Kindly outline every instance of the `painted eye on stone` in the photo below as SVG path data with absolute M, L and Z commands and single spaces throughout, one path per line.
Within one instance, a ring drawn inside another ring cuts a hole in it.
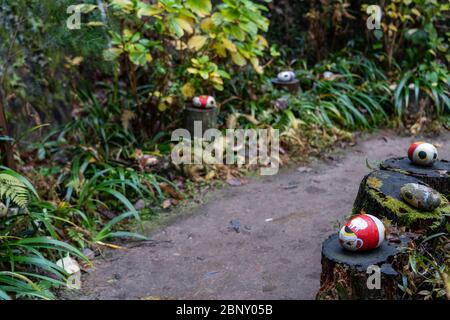
M 409 199 L 413 199 L 413 195 L 409 192 L 405 192 L 405 196 Z
M 434 159 L 438 158 L 437 157 L 437 153 L 434 153 L 433 158 Z
M 286 82 L 291 81 L 295 78 L 295 74 L 291 71 L 283 71 L 278 74 L 277 77 L 280 81 Z
M 427 153 L 425 151 L 421 151 L 418 153 L 418 157 L 423 160 L 425 160 L 427 157 Z

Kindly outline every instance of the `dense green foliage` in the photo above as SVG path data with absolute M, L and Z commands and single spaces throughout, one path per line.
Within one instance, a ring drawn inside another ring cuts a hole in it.
M 447 1 L 405 0 L 385 0 L 380 29 L 368 30 L 366 8 L 375 1 L 339 1 L 173 0 L 145 1 L 137 0 L 81 1 L 69 0 L 0 0 L 0 107 L 4 105 L 12 134 L 0 136 L 1 145 L 12 142 L 12 152 L 21 169 L 19 174 L 7 168 L 1 168 L 0 178 L 0 298 L 54 298 L 51 288 L 64 284 L 65 272 L 54 262 L 69 253 L 82 259 L 86 258 L 74 247 L 98 249 L 115 246 L 108 241 L 120 237 L 145 238 L 130 231 L 130 223 L 153 216 L 172 199 L 181 197 L 173 170 L 164 165 L 171 146 L 168 136 L 181 122 L 180 112 L 195 94 L 215 95 L 220 104 L 220 128 L 249 127 L 281 129 L 282 144 L 292 151 L 316 143 L 317 132 L 364 129 L 388 125 L 400 125 L 415 133 L 424 122 L 444 121 L 450 124 L 448 25 L 449 5 Z M 405 295 L 414 297 L 427 291 L 427 297 L 443 297 L 447 257 L 442 254 L 438 264 L 433 257 L 416 254 L 411 260 L 412 271 L 431 266 L 431 274 L 417 290 L 408 278 L 404 285 Z M 277 91 L 270 81 L 280 70 L 295 70 L 301 89 L 297 96 Z M 141 161 L 157 156 L 161 167 L 148 171 Z M 80 29 L 67 27 L 77 9 L 81 18 Z M 437 236 L 443 245 L 449 238 L 448 231 Z

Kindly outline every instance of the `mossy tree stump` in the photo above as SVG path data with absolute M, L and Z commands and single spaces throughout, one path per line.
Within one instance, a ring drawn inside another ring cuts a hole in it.
M 430 167 L 425 167 L 413 164 L 407 157 L 399 157 L 397 158 L 391 158 L 384 161 L 380 166 L 381 169 L 393 171 L 402 173 L 406 175 L 409 175 L 422 181 L 431 187 L 449 198 L 450 196 L 450 162 L 446 160 L 441 160 L 437 161 Z
M 276 89 L 277 88 L 279 90 L 284 90 L 289 92 L 294 95 L 298 93 L 300 88 L 300 83 L 298 79 L 295 79 L 291 81 L 287 82 L 279 81 L 277 78 L 273 78 L 275 79 L 272 79 L 272 83 Z
M 192 138 L 195 136 L 201 138 L 206 130 L 213 128 L 217 128 L 217 124 L 218 110 L 217 108 L 203 109 L 197 108 L 187 107 L 184 112 L 185 112 L 184 117 L 184 128 L 190 132 Z M 198 132 L 195 132 L 194 127 L 196 121 L 201 122 L 202 126 L 202 130 Z
M 401 292 L 398 286 L 402 279 L 401 272 L 403 268 L 408 262 L 406 250 L 410 242 L 409 238 L 405 236 L 400 237 L 400 243 L 390 243 L 386 241 L 378 248 L 371 251 L 363 252 L 353 252 L 345 250 L 341 247 L 338 241 L 338 235 L 334 234 L 327 239 L 323 244 L 322 251 L 322 270 L 320 284 L 320 288 L 316 298 L 321 300 L 374 299 L 397 299 L 401 298 Z M 373 277 L 379 277 L 378 285 Z
M 353 214 L 358 214 L 363 210 L 367 213 L 382 218 L 387 218 L 395 223 L 399 226 L 404 226 L 413 231 L 424 229 L 428 231 L 432 231 L 442 227 L 445 221 L 445 214 L 450 214 L 450 206 L 445 198 L 442 194 L 441 205 L 433 211 L 427 212 L 419 210 L 411 206 L 402 200 L 400 193 L 400 188 L 407 183 L 417 183 L 425 185 L 422 181 L 409 175 L 394 171 L 378 170 L 367 175 L 361 183 L 353 209 Z

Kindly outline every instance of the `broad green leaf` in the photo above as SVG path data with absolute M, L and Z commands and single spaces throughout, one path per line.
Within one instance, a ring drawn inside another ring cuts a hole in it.
M 144 17 L 150 17 L 155 16 L 160 14 L 165 10 L 155 5 L 151 5 L 145 4 L 138 10 L 137 15 L 139 18 Z
M 192 37 L 191 37 L 188 42 L 188 47 L 193 50 L 198 51 L 204 46 L 208 38 L 206 36 L 196 35 Z
M 97 9 L 97 5 L 87 4 L 79 4 L 74 6 L 77 8 L 77 12 L 79 12 L 85 14 L 89 13 L 96 9 Z
M 233 25 L 229 27 L 229 31 L 231 35 L 235 37 L 236 39 L 240 41 L 244 41 L 245 39 L 245 32 L 240 28 L 241 27 L 237 25 Z
M 203 19 L 200 25 L 201 30 L 203 30 L 205 32 L 210 32 L 214 26 L 213 22 L 211 18 L 207 18 Z
M 90 21 L 92 22 L 88 22 L 87 25 L 88 26 L 95 27 L 104 26 L 105 24 L 101 21 Z
M 107 193 L 108 193 L 116 198 L 121 202 L 122 202 L 127 209 L 130 210 L 138 221 L 140 221 L 140 215 L 128 199 L 121 193 L 114 190 L 110 188 L 98 188 L 97 191 L 101 191 Z
M 181 38 L 184 34 L 186 32 L 189 34 L 193 33 L 194 29 L 193 28 L 193 23 L 190 19 L 181 17 L 176 17 L 178 18 L 171 17 L 168 22 L 169 24 L 169 28 L 172 33 L 175 34 L 176 37 Z
M 260 66 L 258 58 L 254 57 L 250 59 L 250 61 L 253 67 L 258 74 L 263 74 L 263 68 Z
M 169 106 L 168 105 L 168 104 L 164 102 L 160 102 L 158 105 L 158 110 L 161 112 L 163 112 L 167 110 Z
M 195 94 L 195 89 L 192 84 L 188 83 L 186 83 L 181 89 L 181 91 L 184 97 L 187 98 L 192 98 Z
M 129 56 L 130 60 L 133 64 L 142 66 L 151 61 L 151 55 L 147 53 L 139 51 L 137 51 L 129 54 Z
M 235 44 L 230 40 L 226 38 L 225 37 L 222 41 L 223 46 L 229 51 L 233 53 L 237 52 L 237 49 Z
M 193 12 L 199 15 L 200 16 L 204 16 L 210 13 L 212 8 L 211 1 L 212 0 L 187 0 L 186 3 L 186 7 L 190 9 Z
M 208 72 L 203 70 L 199 70 L 199 74 L 203 79 L 207 80 L 209 78 L 209 74 Z
M 168 22 L 169 24 L 169 28 L 172 33 L 175 34 L 176 37 L 180 38 L 184 35 L 184 31 L 179 22 L 179 19 L 174 18 L 170 18 Z
M 183 30 L 189 34 L 191 34 L 194 32 L 193 25 L 193 21 L 190 19 L 182 17 L 178 17 L 180 18 L 176 18 L 177 22 Z
M 246 59 L 238 52 L 234 52 L 236 53 L 231 53 L 231 56 L 234 63 L 239 66 L 245 66 L 247 63 Z

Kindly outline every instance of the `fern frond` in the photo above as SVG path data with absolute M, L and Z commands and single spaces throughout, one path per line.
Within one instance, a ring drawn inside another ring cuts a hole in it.
M 0 198 L 2 199 L 7 198 L 11 200 L 15 204 L 20 207 L 25 208 L 28 204 L 30 195 L 27 186 L 18 179 L 10 174 L 4 173 L 0 173 Z

